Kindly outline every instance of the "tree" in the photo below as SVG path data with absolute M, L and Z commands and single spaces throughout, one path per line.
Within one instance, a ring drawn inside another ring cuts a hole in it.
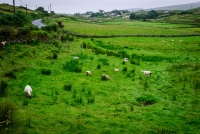
M 131 12 L 130 19 L 135 19 L 135 15 L 136 16 L 133 12 L 132 14 Z
M 43 7 L 39 7 L 35 10 L 37 11 L 44 12 L 45 11 Z
M 151 10 L 147 15 L 147 18 L 150 19 L 156 19 L 159 15 L 155 10 Z

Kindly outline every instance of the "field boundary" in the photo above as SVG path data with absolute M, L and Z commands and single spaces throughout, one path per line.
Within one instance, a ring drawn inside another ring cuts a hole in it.
M 123 34 L 125 35 L 120 34 L 106 35 L 90 35 L 82 34 L 78 34 L 74 32 L 71 32 L 67 31 L 66 34 L 67 34 L 78 37 L 85 38 L 105 38 L 120 37 L 181 37 L 196 36 L 200 36 L 200 34 L 176 34 L 172 35 L 156 34 Z

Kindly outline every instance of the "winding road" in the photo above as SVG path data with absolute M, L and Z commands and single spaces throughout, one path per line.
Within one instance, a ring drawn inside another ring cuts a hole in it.
M 46 26 L 43 22 L 42 24 L 42 19 L 38 19 L 33 21 L 32 20 L 32 24 L 38 27 L 39 28 Z

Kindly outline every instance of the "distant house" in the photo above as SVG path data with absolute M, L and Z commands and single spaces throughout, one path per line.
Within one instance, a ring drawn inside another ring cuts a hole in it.
M 169 11 L 164 11 L 164 14 L 169 14 Z

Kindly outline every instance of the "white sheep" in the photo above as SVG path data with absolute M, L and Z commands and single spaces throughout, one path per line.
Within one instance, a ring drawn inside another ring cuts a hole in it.
M 113 70 L 115 70 L 115 72 L 119 72 L 119 69 L 117 67 Z
M 31 96 L 32 88 L 28 85 L 27 85 L 24 90 L 24 91 L 27 95 L 30 99 L 32 95 Z
M 180 43 L 182 43 L 182 40 L 180 40 Z
M 76 56 L 73 56 L 74 61 L 75 60 L 78 60 L 80 58 Z
M 128 60 L 128 58 L 124 58 L 123 61 L 127 62 Z
M 150 78 L 152 73 L 150 72 L 152 71 L 141 70 L 141 73 L 142 71 L 144 75 L 148 75 Z
M 0 44 L 1 47 L 4 48 L 6 43 L 6 41 L 2 41 Z
M 89 76 L 91 75 L 91 71 L 86 71 L 86 75 Z
M 165 40 L 162 40 L 162 43 L 165 43 Z
M 110 80 L 110 77 L 108 75 L 104 74 L 102 74 L 102 79 L 105 80 Z

